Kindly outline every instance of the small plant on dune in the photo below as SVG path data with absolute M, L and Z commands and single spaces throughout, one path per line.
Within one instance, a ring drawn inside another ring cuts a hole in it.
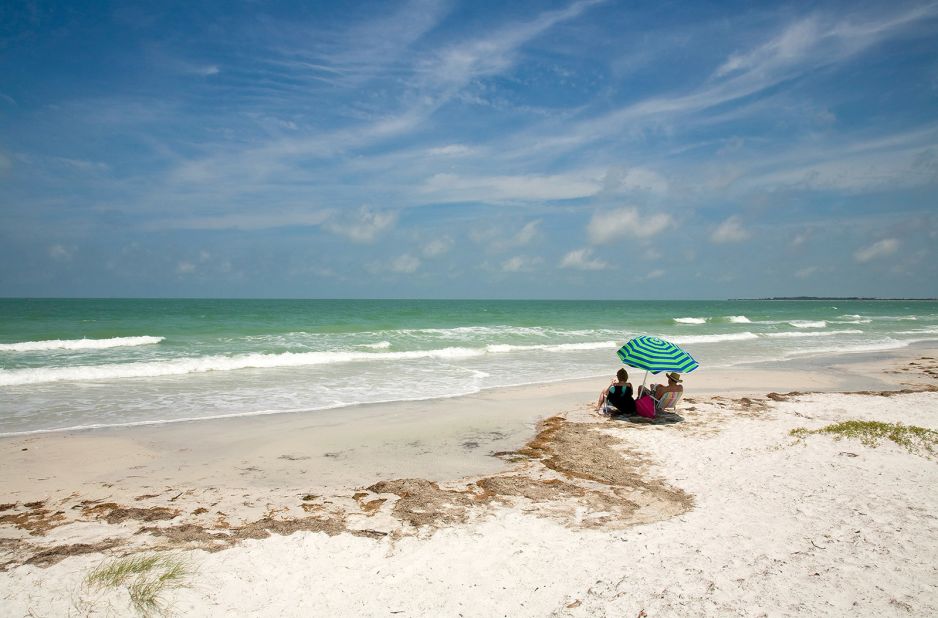
M 186 586 L 191 570 L 188 563 L 178 556 L 170 554 L 147 554 L 115 559 L 96 567 L 85 577 L 85 584 L 92 588 L 115 588 L 126 586 L 132 606 L 143 616 L 166 613 L 166 609 L 160 595 L 168 588 L 177 588 Z
M 791 430 L 790 434 L 800 440 L 812 434 L 825 434 L 832 435 L 838 440 L 843 438 L 856 439 L 867 446 L 876 447 L 884 440 L 889 440 L 913 453 L 921 453 L 930 458 L 935 456 L 938 448 L 938 431 L 916 426 L 909 426 L 896 423 L 886 423 L 874 421 L 868 421 L 850 420 L 826 426 L 819 429 L 811 430 L 800 428 Z

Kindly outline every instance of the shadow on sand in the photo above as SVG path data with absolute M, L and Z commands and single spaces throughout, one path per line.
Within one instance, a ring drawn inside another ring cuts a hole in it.
M 622 415 L 610 417 L 610 420 L 645 425 L 667 425 L 682 422 L 686 419 L 675 412 L 664 412 L 656 415 L 655 418 L 648 418 L 637 415 Z

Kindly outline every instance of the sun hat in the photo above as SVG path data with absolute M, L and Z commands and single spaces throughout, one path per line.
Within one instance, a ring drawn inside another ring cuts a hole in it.
M 672 380 L 679 383 L 683 381 L 682 380 L 679 373 L 674 372 L 667 372 L 666 377 L 670 380 Z

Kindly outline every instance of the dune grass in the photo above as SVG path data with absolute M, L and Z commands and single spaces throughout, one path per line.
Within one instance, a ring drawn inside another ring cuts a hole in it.
M 126 587 L 132 606 L 143 616 L 165 613 L 165 605 L 160 595 L 168 588 L 176 588 L 188 585 L 188 577 L 193 573 L 188 563 L 177 555 L 171 554 L 144 554 L 115 559 L 102 564 L 91 571 L 85 578 L 85 584 L 92 588 L 113 588 Z
M 886 423 L 875 421 L 868 421 L 850 420 L 826 426 L 819 429 L 811 430 L 800 428 L 791 430 L 790 434 L 795 437 L 801 439 L 813 434 L 824 434 L 831 435 L 838 439 L 844 438 L 858 440 L 865 445 L 875 447 L 885 440 L 889 440 L 911 452 L 924 455 L 930 458 L 934 457 L 938 448 L 938 431 L 916 426 L 905 425 L 898 423 Z

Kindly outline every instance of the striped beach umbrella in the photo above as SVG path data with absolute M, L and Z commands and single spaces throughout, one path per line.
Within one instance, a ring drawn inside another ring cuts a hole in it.
M 698 363 L 686 352 L 678 346 L 668 341 L 652 336 L 639 336 L 630 340 L 616 352 L 618 356 L 624 364 L 656 374 L 665 371 L 674 371 L 680 373 L 688 373 L 698 368 Z

